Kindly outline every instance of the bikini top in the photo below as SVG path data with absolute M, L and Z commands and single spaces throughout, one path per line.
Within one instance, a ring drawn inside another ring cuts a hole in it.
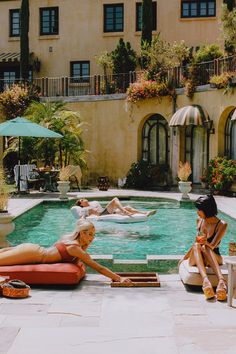
M 76 261 L 77 257 L 73 256 L 72 256 L 68 253 L 67 248 L 66 246 L 73 245 L 80 247 L 79 245 L 74 244 L 70 244 L 64 245 L 66 244 L 62 242 L 58 242 L 54 244 L 54 245 L 57 249 L 61 257 L 61 262 L 64 262 L 71 263 Z
M 210 244 L 213 240 L 218 230 L 217 231 L 218 227 L 218 226 L 221 220 L 218 220 L 218 221 L 215 226 L 212 236 L 210 236 L 207 240 Z M 201 222 L 198 228 L 198 232 L 200 232 L 203 221 L 202 219 Z M 218 245 L 214 250 L 214 251 L 219 249 L 219 243 Z

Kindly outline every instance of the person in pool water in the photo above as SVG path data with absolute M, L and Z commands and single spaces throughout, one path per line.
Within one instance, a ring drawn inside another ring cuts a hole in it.
M 216 290 L 216 298 L 220 301 L 225 301 L 227 297 L 227 287 L 221 271 L 220 266 L 223 262 L 222 257 L 220 254 L 219 247 L 221 241 L 226 231 L 227 223 L 217 217 L 217 206 L 214 197 L 211 195 L 200 196 L 195 202 L 195 205 L 197 209 L 198 218 L 197 219 L 197 234 L 195 242 L 193 245 L 179 263 L 188 258 L 190 266 L 197 266 L 197 267 L 202 278 L 203 284 L 202 289 L 207 300 L 215 297 L 214 291 L 206 272 L 206 266 L 210 266 L 218 278 L 218 284 Z
M 87 249 L 94 238 L 95 234 L 95 229 L 92 223 L 84 219 L 77 221 L 76 227 L 73 233 L 64 236 L 52 246 L 48 248 L 41 247 L 40 245 L 29 243 L 24 243 L 17 246 L 0 249 L 0 266 L 15 265 L 38 263 L 48 263 L 71 262 L 75 263 L 81 261 L 93 269 L 114 281 L 123 283 L 129 286 L 133 285 L 132 281 L 128 278 L 120 276 L 93 260 L 87 252 Z
M 94 215 L 98 216 L 112 214 L 116 213 L 118 214 L 127 215 L 132 217 L 133 214 L 142 214 L 148 216 L 150 216 L 156 213 L 156 209 L 149 212 L 146 212 L 135 209 L 129 206 L 123 206 L 120 201 L 117 197 L 115 197 L 103 208 L 99 202 L 97 201 L 89 201 L 86 199 L 82 198 L 77 201 L 75 205 L 81 207 L 81 209 L 79 213 L 80 217 L 86 217 L 90 215 Z

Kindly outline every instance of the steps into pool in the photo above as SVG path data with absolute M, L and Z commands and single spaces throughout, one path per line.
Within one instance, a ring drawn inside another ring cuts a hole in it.
M 133 260 L 123 259 L 114 259 L 114 255 L 92 255 L 92 258 L 98 262 L 98 263 L 111 269 L 115 272 L 148 272 L 169 273 L 169 274 L 178 272 L 178 261 L 183 257 L 180 255 L 149 255 L 144 259 L 137 259 Z M 88 269 L 89 274 L 95 271 Z

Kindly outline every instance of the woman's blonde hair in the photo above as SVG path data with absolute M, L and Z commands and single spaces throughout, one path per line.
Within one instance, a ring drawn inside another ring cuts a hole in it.
M 92 229 L 90 228 L 94 228 L 94 224 L 92 222 L 88 221 L 85 219 L 80 219 L 76 224 L 74 231 L 72 233 L 68 234 L 62 236 L 62 239 L 66 239 L 75 240 L 80 237 L 79 236 L 81 231 L 86 231 Z

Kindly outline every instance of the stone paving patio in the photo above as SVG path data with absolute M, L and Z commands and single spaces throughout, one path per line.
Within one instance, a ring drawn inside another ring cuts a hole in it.
M 90 354 L 95 353 L 134 353 L 139 354 L 148 353 L 183 354 L 187 353 L 200 354 L 210 353 L 219 354 L 235 354 L 235 335 L 236 323 L 235 308 L 229 308 L 226 303 L 220 303 L 216 301 L 206 301 L 201 292 L 188 292 L 179 280 L 178 275 L 161 275 L 161 288 L 111 288 L 105 277 L 98 275 L 88 275 L 79 286 L 73 289 L 65 289 L 35 288 L 31 290 L 31 297 L 27 299 L 13 300 L 0 298 L 0 354 L 29 354 L 48 353 L 52 354 L 77 353 Z
M 179 279 L 178 274 L 168 275 L 160 275 L 161 288 L 111 288 L 108 279 L 100 275 L 89 274 L 76 288 L 61 288 L 39 287 L 31 289 L 31 298 L 15 300 L 0 298 L 0 354 L 66 354 L 118 353 L 137 354 L 149 353 L 172 354 L 235 354 L 236 338 L 235 334 L 236 326 L 236 299 L 232 308 L 228 307 L 226 302 L 206 301 L 200 291 L 187 291 Z M 18 198 L 10 201 L 10 211 L 17 216 L 35 204 L 42 202 L 40 198 L 30 198 L 24 199 Z M 218 208 L 236 218 L 236 198 L 217 197 Z M 157 196 L 179 198 L 179 193 L 157 193 L 146 192 L 145 196 Z M 109 197 L 123 195 L 129 191 L 109 191 L 104 194 Z M 80 197 L 85 196 L 97 197 L 98 192 L 79 192 Z M 138 196 L 143 196 L 144 192 L 136 192 Z M 195 199 L 197 195 L 190 196 Z

